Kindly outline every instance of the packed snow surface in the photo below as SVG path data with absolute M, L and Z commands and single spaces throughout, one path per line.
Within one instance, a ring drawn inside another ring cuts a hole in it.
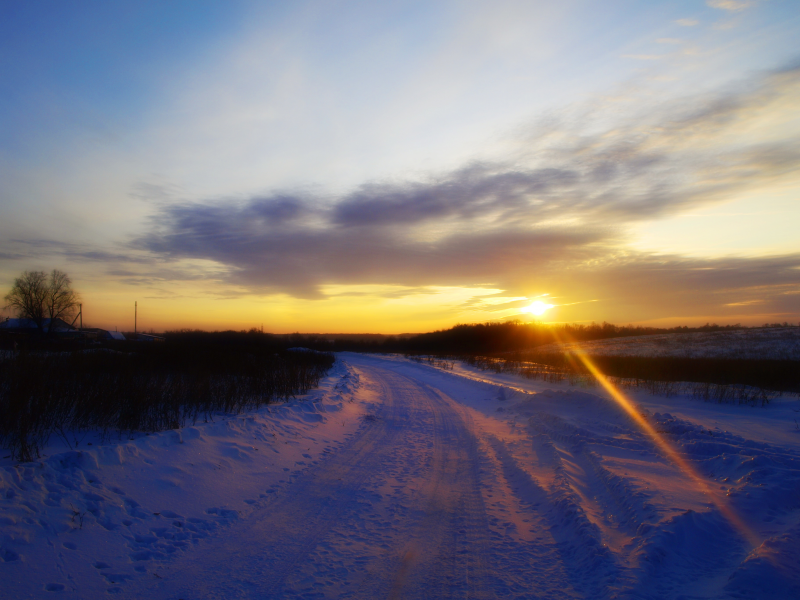
M 797 399 L 781 399 L 765 408 L 708 404 L 683 398 L 633 397 L 637 409 L 700 479 L 694 479 L 648 437 L 634 419 L 599 389 L 583 390 L 476 371 L 461 365 L 447 371 L 395 357 L 344 354 L 319 389 L 302 398 L 243 415 L 223 416 L 178 430 L 113 440 L 68 436 L 34 463 L 0 462 L 0 598 L 187 598 L 800 598 L 800 406 Z

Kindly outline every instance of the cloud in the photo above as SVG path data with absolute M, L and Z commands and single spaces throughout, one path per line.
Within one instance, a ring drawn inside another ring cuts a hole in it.
M 0 252 L 0 259 L 6 260 L 10 261 L 23 259 L 28 257 L 26 254 L 13 252 Z
M 572 171 L 554 168 L 527 170 L 507 170 L 487 165 L 475 164 L 433 182 L 392 185 L 368 184 L 343 199 L 334 209 L 334 224 L 347 226 L 393 224 L 411 224 L 433 219 L 451 218 L 468 219 L 494 212 L 508 215 L 510 211 L 524 210 L 532 197 L 546 197 L 555 191 L 570 187 L 578 182 L 578 174 Z
M 205 209 L 202 219 L 196 219 L 187 206 L 162 217 L 164 230 L 137 240 L 136 246 L 158 254 L 209 259 L 231 266 L 229 277 L 232 282 L 255 289 L 287 292 L 299 297 L 321 297 L 320 287 L 326 284 L 357 284 L 362 283 L 415 286 L 434 285 L 459 285 L 474 278 L 488 280 L 496 276 L 498 262 L 517 260 L 521 256 L 528 256 L 527 262 L 535 263 L 554 253 L 568 252 L 570 248 L 582 247 L 602 236 L 591 230 L 529 230 L 522 227 L 456 232 L 432 240 L 415 239 L 396 224 L 381 221 L 376 225 L 326 223 L 324 227 L 300 226 L 284 228 L 266 221 L 255 229 L 247 217 L 252 207 L 247 206 L 216 213 L 216 219 L 209 220 Z M 321 220 L 326 212 L 321 210 L 316 216 Z
M 751 0 L 707 0 L 707 5 L 710 7 L 733 12 L 739 12 L 757 4 Z
M 532 294 L 531 287 L 576 298 L 582 286 L 597 298 L 617 298 L 620 307 L 644 299 L 667 310 L 679 295 L 716 308 L 749 301 L 743 288 L 767 286 L 774 297 L 778 286 L 798 286 L 800 256 L 714 260 L 659 256 L 625 249 L 626 228 L 637 222 L 675 214 L 800 172 L 800 144 L 792 128 L 773 127 L 775 134 L 754 140 L 752 130 L 768 116 L 780 124 L 782 109 L 800 86 L 800 69 L 789 69 L 723 92 L 661 104 L 648 103 L 646 110 L 628 110 L 624 99 L 611 99 L 565 110 L 521 131 L 515 151 L 503 162 L 469 164 L 451 172 L 413 181 L 370 182 L 337 197 L 319 197 L 305 193 L 274 193 L 243 200 L 184 202 L 160 206 L 151 219 L 149 231 L 132 242 L 132 249 L 163 261 L 204 260 L 220 266 L 214 276 L 233 286 L 259 293 L 286 293 L 299 298 L 326 298 L 325 285 L 371 285 L 412 287 L 490 284 L 520 296 Z
M 760 314 L 771 315 L 781 320 L 792 319 L 797 315 L 797 301 L 790 293 L 800 289 L 800 253 L 790 255 L 752 258 L 732 257 L 709 259 L 633 254 L 602 260 L 595 267 L 580 266 L 563 274 L 553 281 L 550 289 L 559 290 L 573 295 L 589 289 L 599 298 L 609 319 L 620 321 L 644 320 L 657 315 L 663 317 L 689 318 L 696 315 L 716 315 L 737 320 L 756 311 Z
M 727 303 L 724 305 L 728 307 L 745 306 L 750 306 L 756 304 L 760 304 L 764 301 L 756 299 L 757 300 L 751 300 L 740 302 L 735 302 Z
M 741 20 L 737 18 L 729 20 L 716 22 L 712 24 L 713 29 L 723 31 L 732 29 L 736 27 L 740 24 Z
M 91 244 L 80 244 L 48 239 L 12 239 L 7 240 L 6 245 L 15 248 L 16 252 L 4 254 L 10 259 L 38 259 L 54 255 L 82 262 L 93 262 L 114 264 L 127 263 L 149 264 L 153 262 L 153 257 L 148 255 L 133 254 L 121 251 L 113 252 L 103 249 Z
M 173 200 L 179 196 L 182 191 L 180 187 L 167 182 L 140 181 L 132 185 L 129 193 L 129 197 L 148 202 L 156 202 L 154 203 L 169 201 Z
M 625 54 L 620 57 L 624 58 L 628 58 L 636 60 L 649 61 L 655 61 L 663 59 L 666 55 L 642 54 Z

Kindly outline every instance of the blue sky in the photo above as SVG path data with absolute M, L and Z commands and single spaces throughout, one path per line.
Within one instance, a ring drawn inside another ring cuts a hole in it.
M 22 270 L 60 268 L 68 271 L 101 325 L 126 327 L 134 299 L 149 308 L 153 326 L 243 327 L 263 323 L 273 330 L 419 331 L 467 321 L 513 318 L 536 297 L 550 298 L 552 320 L 674 323 L 800 321 L 800 248 L 793 224 L 800 221 L 798 86 L 800 10 L 790 1 L 710 0 L 706 2 L 170 2 L 3 3 L 0 19 L 0 282 L 7 289 Z

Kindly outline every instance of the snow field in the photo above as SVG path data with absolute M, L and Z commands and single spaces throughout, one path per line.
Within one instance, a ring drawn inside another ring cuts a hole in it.
M 800 522 L 800 435 L 793 418 L 800 409 L 797 399 L 779 399 L 766 408 L 715 405 L 685 398 L 662 398 L 639 392 L 633 398 L 651 423 L 706 480 L 764 543 L 750 548 L 743 533 L 732 527 L 702 490 L 677 468 L 599 387 L 589 393 L 561 384 L 534 382 L 514 375 L 494 375 L 458 363 L 453 370 L 438 371 L 437 388 L 454 392 L 454 398 L 493 419 L 495 432 L 504 424 L 511 427 L 501 434 L 483 437 L 499 459 L 493 471 L 504 474 L 504 481 L 496 480 L 488 506 L 513 514 L 512 505 L 534 507 L 534 514 L 544 515 L 538 545 L 550 537 L 563 562 L 566 576 L 562 586 L 577 597 L 664 598 L 800 598 L 800 576 L 794 562 L 800 549 L 797 526 Z M 491 397 L 458 392 L 457 379 L 495 387 Z M 495 498 L 501 489 L 513 492 L 502 509 Z M 553 575 L 548 573 L 549 589 L 541 597 L 560 597 L 552 588 Z M 524 510 L 509 521 L 521 522 L 531 514 Z M 520 440 L 520 423 L 528 426 Z M 419 364 L 418 369 L 435 369 Z
M 537 350 L 545 353 L 580 348 L 591 355 L 702 357 L 750 359 L 771 359 L 800 360 L 800 327 L 772 327 L 768 328 L 753 328 L 725 331 L 677 333 L 612 338 L 585 342 L 573 342 L 557 343 L 540 346 Z
M 800 434 L 794 422 L 800 401 L 783 398 L 763 408 L 705 403 L 680 397 L 666 398 L 633 392 L 637 409 L 707 484 L 702 488 L 666 455 L 604 391 L 533 381 L 507 374 L 489 374 L 458 364 L 450 371 L 396 357 L 343 354 L 331 375 L 316 392 L 291 403 L 173 431 L 87 447 L 84 439 L 80 451 L 52 448 L 44 460 L 23 465 L 0 464 L 0 569 L 4 585 L 0 597 L 63 597 L 196 598 L 698 598 L 797 598 L 800 592 Z M 750 533 L 739 530 L 720 510 L 721 504 L 738 516 Z
M 359 428 L 359 417 L 369 408 L 353 400 L 353 392 L 359 387 L 358 376 L 340 361 L 316 391 L 289 403 L 272 405 L 257 412 L 235 416 L 218 415 L 215 421 L 148 435 L 139 434 L 105 443 L 91 436 L 82 439 L 78 450 L 65 450 L 64 441 L 53 438 L 42 459 L 33 463 L 13 464 L 8 456 L 0 462 L 0 568 L 3 584 L 0 598 L 38 597 L 42 591 L 74 592 L 77 597 L 96 597 L 121 592 L 125 583 L 144 574 L 157 578 L 159 568 L 173 557 L 197 545 L 199 541 L 221 532 L 259 508 L 272 495 L 291 483 L 298 473 L 333 451 Z

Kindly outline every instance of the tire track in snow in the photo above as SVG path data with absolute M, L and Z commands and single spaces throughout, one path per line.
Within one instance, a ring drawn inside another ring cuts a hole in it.
M 490 469 L 498 481 L 490 488 L 495 498 L 492 508 L 494 518 L 492 522 L 497 525 L 499 530 L 494 537 L 494 550 L 497 565 L 502 565 L 507 594 L 503 596 L 523 598 L 536 597 L 559 599 L 582 597 L 570 582 L 576 578 L 569 573 L 568 566 L 561 560 L 559 544 L 552 529 L 552 513 L 554 507 L 550 504 L 549 493 L 512 453 L 506 442 L 488 433 L 485 437 L 487 457 Z
M 490 435 L 488 439 L 499 463 L 499 467 L 514 493 L 531 516 L 536 515 L 541 529 L 537 539 L 537 552 L 548 559 L 558 556 L 559 569 L 581 597 L 600 598 L 611 596 L 627 577 L 616 556 L 603 544 L 599 528 L 590 520 L 581 506 L 580 499 L 572 488 L 558 452 L 549 440 L 536 440 L 541 449 L 540 460 L 553 471 L 553 480 L 548 490 L 519 463 L 501 440 Z M 536 591 L 551 597 L 571 592 L 562 584 L 553 586 L 553 566 L 549 565 L 543 573 L 544 586 Z
M 228 530 L 223 537 L 210 540 L 162 569 L 164 580 L 135 582 L 124 592 L 134 597 L 174 598 L 409 597 L 493 597 L 489 579 L 487 523 L 477 475 L 477 442 L 464 412 L 455 402 L 434 389 L 395 372 L 364 365 L 358 369 L 385 400 L 377 413 L 346 446 L 299 476 L 262 509 Z M 424 482 L 417 492 L 395 485 L 390 494 L 383 491 L 407 472 L 409 465 L 419 467 L 413 480 Z M 169 572 L 181 572 L 172 584 Z M 178 582 L 193 581 L 189 589 Z M 405 451 L 405 460 L 396 460 Z
M 583 488 L 583 496 L 587 505 L 593 504 L 597 506 L 597 511 L 610 526 L 628 535 L 634 535 L 643 523 L 655 518 L 654 510 L 648 502 L 648 498 L 628 479 L 612 472 L 603 466 L 601 458 L 588 445 L 593 444 L 603 447 L 621 448 L 619 444 L 609 445 L 605 437 L 592 435 L 589 431 L 574 427 L 555 415 L 547 415 L 547 418 L 531 418 L 530 427 L 541 437 L 539 443 L 544 453 L 547 441 L 555 438 L 562 442 L 565 447 L 562 451 L 568 453 L 571 460 L 585 475 L 581 482 L 571 481 L 571 486 Z M 554 457 L 555 448 L 551 440 L 549 446 L 550 456 Z
M 389 394 L 375 419 L 366 421 L 356 436 L 345 446 L 315 467 L 297 477 L 274 497 L 272 501 L 246 521 L 228 530 L 224 536 L 212 540 L 171 564 L 169 571 L 183 570 L 194 574 L 192 588 L 175 589 L 166 574 L 164 581 L 146 586 L 155 597 L 252 598 L 282 598 L 284 583 L 314 548 L 319 540 L 341 516 L 357 507 L 353 492 L 363 487 L 366 479 L 370 477 L 400 431 L 403 421 L 411 417 L 411 411 L 393 402 L 394 396 Z M 146 597 L 141 592 L 130 589 L 131 597 Z M 191 579 L 184 576 L 179 580 Z
M 584 456 L 585 442 L 581 440 L 576 428 L 570 426 L 554 415 L 542 414 L 530 418 L 529 424 L 534 435 L 533 446 L 539 460 L 539 464 L 552 472 L 547 504 L 537 509 L 547 516 L 552 534 L 558 543 L 558 549 L 573 585 L 588 597 L 594 598 L 613 597 L 619 589 L 629 584 L 631 578 L 620 557 L 615 554 L 603 540 L 602 531 L 590 517 L 584 507 L 590 500 L 597 504 L 601 513 L 622 510 L 629 514 L 627 502 L 611 491 L 590 499 L 579 494 L 565 466 L 562 453 L 579 462 L 586 474 L 605 483 L 599 466 L 589 457 Z M 558 447 L 553 438 L 569 446 L 568 450 Z
M 424 402 L 430 413 L 430 429 L 423 438 L 432 444 L 431 467 L 411 512 L 419 517 L 405 523 L 397 538 L 406 540 L 395 554 L 384 561 L 377 573 L 393 573 L 391 580 L 374 573 L 360 586 L 357 597 L 372 598 L 386 597 L 387 589 L 389 598 L 492 598 L 488 558 L 488 526 L 478 478 L 477 441 L 471 419 L 461 406 L 435 388 L 414 381 L 416 399 Z M 381 376 L 395 385 L 412 380 L 394 373 L 382 370 Z

